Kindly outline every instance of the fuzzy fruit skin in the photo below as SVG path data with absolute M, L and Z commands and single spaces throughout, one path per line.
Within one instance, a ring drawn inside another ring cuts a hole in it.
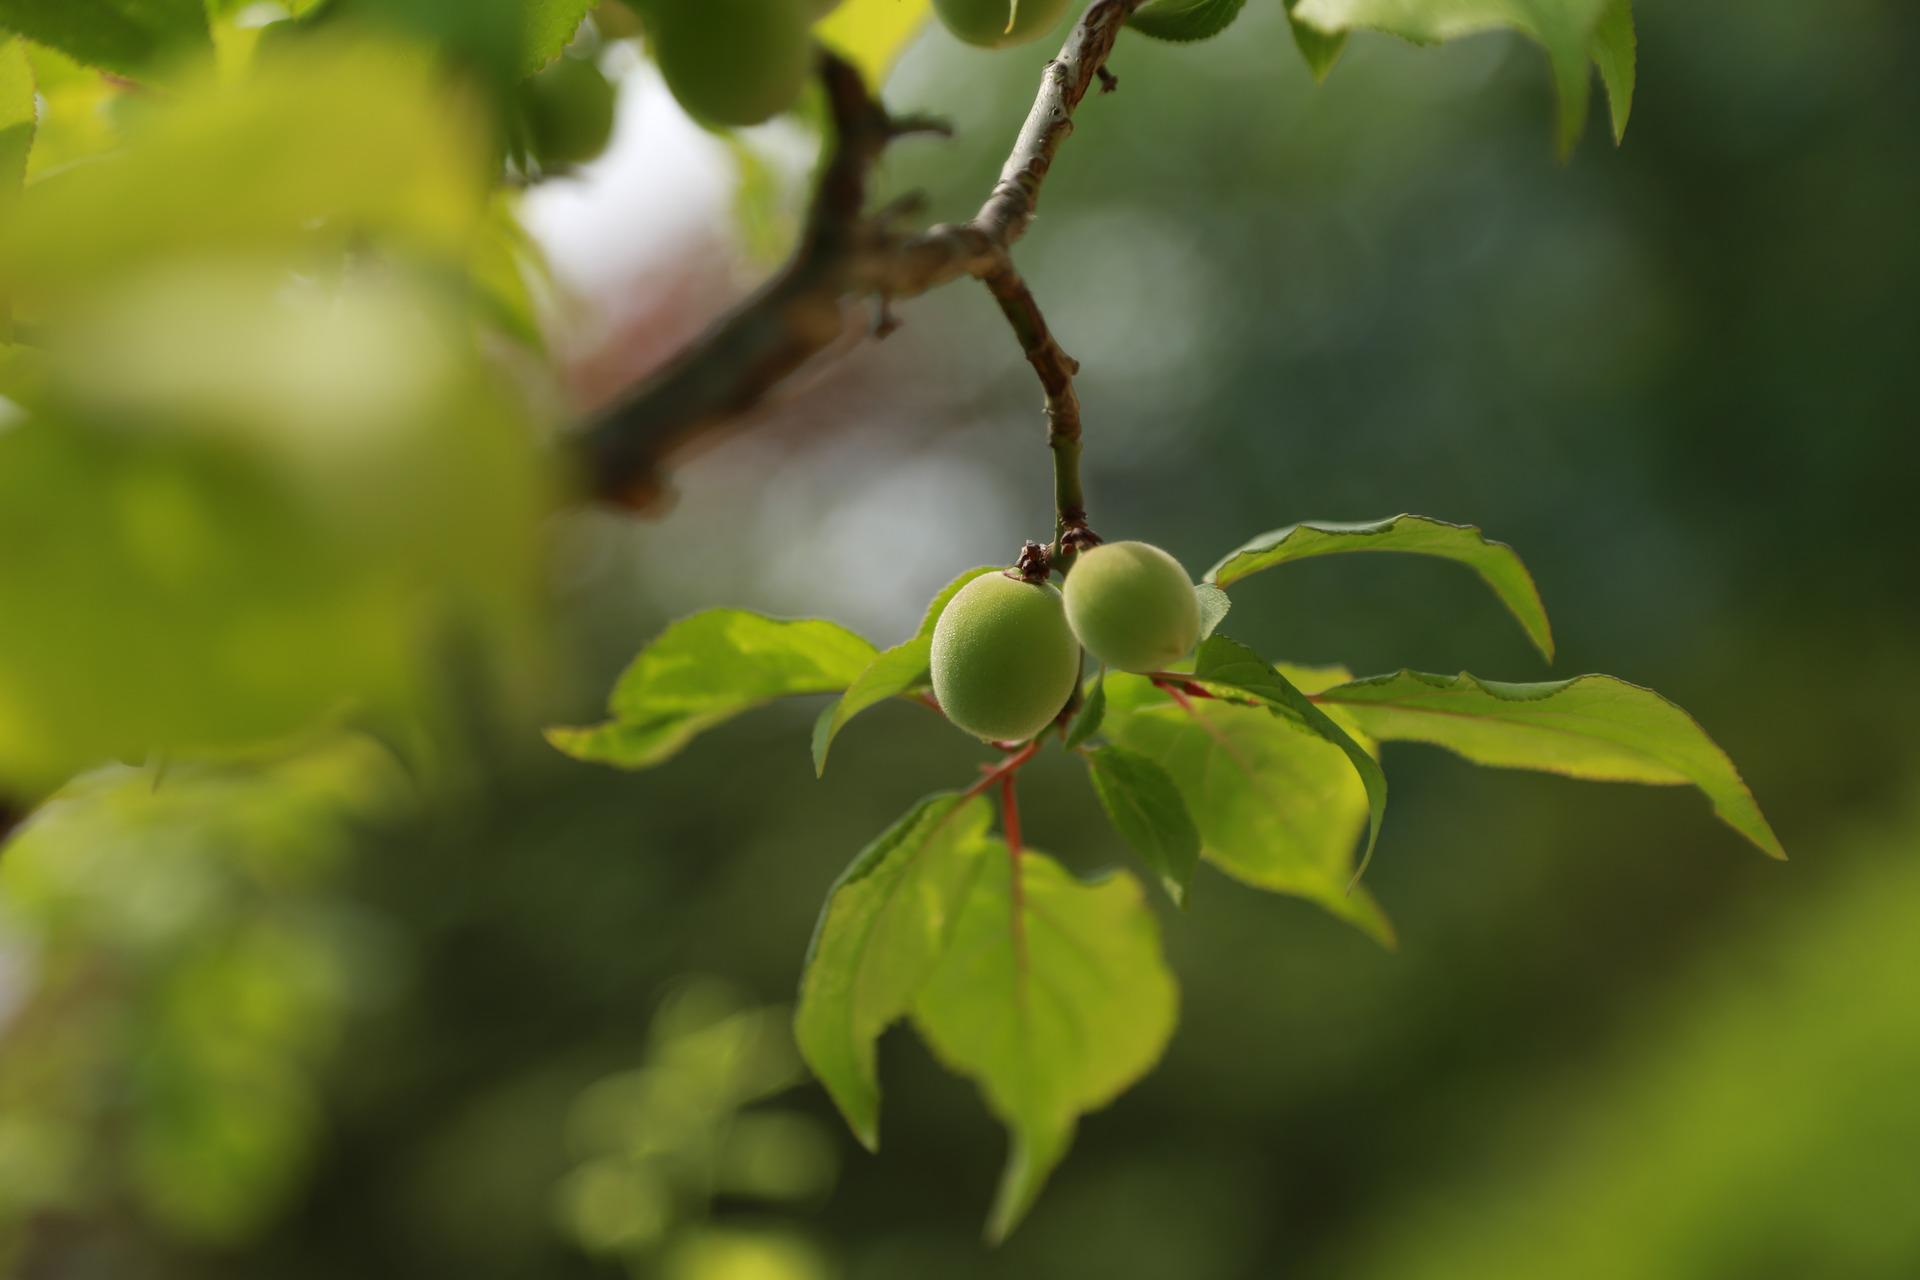
M 802 0 L 658 0 L 646 10 L 658 68 L 677 100 L 695 118 L 721 126 L 745 126 L 760 123 L 786 109 L 797 99 L 811 71 L 812 56 L 808 33 L 813 7 Z
M 1067 10 L 1070 0 L 1019 0 L 1017 14 L 1010 0 L 934 0 L 934 8 L 942 23 L 956 36 L 967 43 L 990 48 L 1011 46 L 1036 39 L 1051 31 Z M 1012 29 L 1007 29 L 1010 16 L 1014 19 Z
M 1100 544 L 1078 554 L 1068 574 L 1064 594 L 1065 611 L 1073 632 L 1096 659 L 1119 670 L 1140 673 L 1162 670 L 1191 651 L 1199 639 L 1200 615 L 1197 593 L 1180 563 L 1160 548 L 1136 540 Z
M 939 617 L 931 640 L 931 669 L 934 692 L 943 712 L 959 728 L 988 741 L 1023 741 L 1036 735 L 1054 719 L 1076 687 L 1081 668 L 1080 647 L 1068 625 L 1060 592 L 1049 584 L 1029 582 L 997 573 L 975 578 L 956 594 Z

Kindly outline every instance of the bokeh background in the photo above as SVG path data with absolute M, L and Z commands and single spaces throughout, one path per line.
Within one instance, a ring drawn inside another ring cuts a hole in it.
M 902 307 L 896 335 L 839 352 L 742 432 L 687 463 L 655 519 L 576 512 L 547 520 L 539 613 L 552 624 L 511 695 L 464 698 L 425 770 L 366 738 L 341 738 L 247 770 L 135 764 L 89 776 L 26 825 L 0 860 L 0 1255 L 19 1277 L 677 1277 L 772 1280 L 998 1277 L 1902 1277 L 1920 1274 L 1920 834 L 1914 519 L 1920 292 L 1920 12 L 1886 0 L 1819 6 L 1714 0 L 1640 7 L 1639 88 L 1623 148 L 1596 117 L 1570 163 L 1553 159 L 1546 64 L 1532 45 L 1496 34 L 1429 51 L 1362 36 L 1319 87 L 1291 51 L 1280 4 L 1258 1 L 1226 37 L 1189 48 L 1122 39 L 1119 92 L 1088 101 L 1018 257 L 1081 375 L 1094 525 L 1166 546 L 1197 572 L 1253 532 L 1307 518 L 1366 519 L 1408 510 L 1477 524 L 1521 549 L 1543 590 L 1561 650 L 1551 671 L 1464 573 L 1386 556 L 1309 562 L 1239 588 L 1228 630 L 1274 657 L 1534 679 L 1599 669 L 1660 689 L 1690 709 L 1738 762 L 1794 860 L 1770 864 L 1719 825 L 1695 794 L 1483 770 L 1423 747 L 1388 749 L 1394 799 L 1369 879 L 1402 939 L 1390 954 L 1310 907 L 1204 873 L 1165 935 L 1184 1003 L 1165 1063 L 1082 1130 L 1031 1219 L 998 1251 L 978 1242 L 1004 1139 L 973 1093 L 900 1030 L 882 1042 L 886 1146 L 863 1154 L 794 1061 L 784 1015 L 821 896 L 861 845 L 923 794 L 969 777 L 980 750 L 913 706 L 881 706 L 848 729 L 822 782 L 806 751 L 813 704 L 744 716 L 648 774 L 593 769 L 546 749 L 539 726 L 591 719 L 622 665 L 666 620 L 715 604 L 835 618 L 889 644 L 948 578 L 1051 528 L 1037 388 L 984 292 L 956 286 Z M 790 126 L 723 143 L 686 123 L 631 45 L 600 55 L 622 82 L 619 129 L 603 159 L 528 193 L 523 215 L 553 264 L 546 322 L 581 403 L 610 395 L 745 290 L 789 234 L 810 141 Z M 953 119 L 956 139 L 897 146 L 882 181 L 958 218 L 989 188 L 1045 53 L 981 54 L 930 30 L 902 56 L 887 99 Z M 1126 860 L 1073 766 L 1049 754 L 1023 782 L 1028 839 L 1083 870 Z

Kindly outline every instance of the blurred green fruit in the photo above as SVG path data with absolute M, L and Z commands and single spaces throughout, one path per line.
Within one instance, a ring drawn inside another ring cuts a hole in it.
M 1197 593 L 1180 563 L 1162 549 L 1135 540 L 1101 544 L 1079 554 L 1067 577 L 1064 596 L 1065 614 L 1080 643 L 1098 660 L 1120 670 L 1143 673 L 1161 670 L 1188 654 L 1199 638 L 1200 617 Z
M 655 56 L 665 81 L 681 105 L 696 118 L 715 125 L 744 126 L 763 122 L 792 105 L 804 87 L 813 59 L 808 34 L 812 0 L 656 0 L 647 12 L 653 37 Z
M 602 152 L 611 136 L 615 117 L 616 88 L 593 63 L 583 59 L 560 57 L 523 83 L 519 90 L 520 104 L 534 151 L 545 168 L 562 167 L 585 162 Z
M 941 21 L 952 33 L 965 42 L 985 47 L 1003 47 L 1027 42 L 1043 36 L 1057 24 L 1068 8 L 1069 0 L 978 0 L 977 0 L 934 0 L 934 8 Z
M 1022 741 L 1040 733 L 1064 706 L 1078 681 L 1081 666 L 1080 649 L 1067 622 L 1059 591 L 1049 584 L 1028 582 L 999 572 L 976 578 L 957 593 L 940 616 L 931 641 L 931 668 L 934 693 L 948 719 L 967 732 L 991 741 Z

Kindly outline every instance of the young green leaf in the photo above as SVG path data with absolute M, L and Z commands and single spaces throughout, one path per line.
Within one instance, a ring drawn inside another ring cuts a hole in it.
M 1300 0 L 1293 10 L 1296 18 L 1324 32 L 1335 33 L 1360 28 L 1379 30 L 1419 43 L 1436 43 L 1488 30 L 1507 27 L 1530 37 L 1546 50 L 1556 87 L 1559 105 L 1556 139 L 1562 155 L 1570 151 L 1586 120 L 1590 95 L 1590 62 L 1594 34 L 1609 0 Z M 1616 107 L 1617 119 L 1625 114 Z
M 877 1149 L 879 1096 L 874 1046 L 886 1026 L 909 1011 L 914 995 L 939 961 L 986 853 L 996 848 L 986 836 L 992 810 L 985 799 L 947 792 L 924 800 L 855 858 L 831 889 L 806 955 L 794 1025 L 800 1053 L 834 1100 L 858 1139 L 870 1150 Z
M 1317 82 L 1324 81 L 1345 47 L 1347 36 L 1345 32 L 1330 34 L 1299 20 L 1295 13 L 1300 0 L 1286 0 L 1290 30 L 1296 47 Z
M 1090 740 L 1099 730 L 1104 719 L 1106 702 L 1105 689 L 1105 667 L 1094 676 L 1084 695 L 1084 700 L 1069 725 L 1064 744 L 1066 750 L 1075 750 Z
M 531 75 L 556 58 L 571 41 L 597 0 L 521 0 L 522 24 L 522 57 L 520 70 L 523 75 Z
M 1430 556 L 1461 563 L 1474 571 L 1508 609 L 1546 660 L 1553 660 L 1553 641 L 1550 625 L 1533 579 L 1512 547 L 1486 538 L 1477 527 L 1450 523 L 1416 515 L 1404 514 L 1378 521 L 1361 523 L 1305 522 L 1261 534 L 1225 556 L 1206 574 L 1207 580 L 1223 588 L 1264 569 L 1310 557 L 1351 552 L 1396 552 Z
M 0 36 L 0 202 L 9 199 L 23 184 L 37 121 L 34 77 L 23 40 Z
M 915 636 L 877 655 L 845 691 L 841 698 L 824 711 L 815 726 L 811 743 L 817 776 L 823 774 L 831 743 L 848 721 L 860 712 L 891 697 L 920 692 L 930 687 L 931 638 L 939 617 L 955 594 L 971 580 L 999 569 L 993 565 L 970 569 L 946 585 L 930 603 Z
M 1355 881 L 1363 874 L 1373 852 L 1384 815 L 1388 785 L 1377 760 L 1342 727 L 1325 714 L 1275 668 L 1250 649 L 1224 636 L 1214 635 L 1200 646 L 1193 674 L 1198 681 L 1225 685 L 1254 695 L 1278 714 L 1338 747 L 1347 756 L 1366 790 L 1369 809 L 1369 829 L 1365 852 L 1354 874 Z
M 1200 605 L 1200 639 L 1204 640 L 1211 635 L 1230 610 L 1231 602 L 1226 592 L 1219 586 L 1209 581 L 1196 585 L 1196 592 Z
M 211 41 L 203 0 L 0 0 L 0 26 L 56 49 L 79 61 L 135 80 L 147 77 L 152 71 L 187 53 L 211 53 Z
M 882 85 L 896 58 L 924 23 L 930 10 L 930 0 L 843 0 L 815 26 L 814 37 L 855 64 L 871 86 Z
M 1104 746 L 1085 753 L 1093 786 L 1116 830 L 1158 876 L 1172 901 L 1182 906 L 1200 853 L 1200 837 L 1177 787 L 1164 770 L 1147 757 L 1120 747 Z
M 596 727 L 548 729 L 546 737 L 555 747 L 577 758 L 634 769 L 650 767 L 672 756 L 698 733 L 781 696 L 844 691 L 875 658 L 874 646 L 845 628 L 823 620 L 785 620 L 740 610 L 714 608 L 675 622 L 636 657 L 617 682 L 609 700 L 610 720 Z
M 1592 56 L 1608 96 L 1612 129 L 1616 144 L 1623 139 L 1629 116 L 1636 77 L 1636 40 L 1631 0 L 1608 0 L 1607 6 L 1594 30 L 1592 45 Z
M 1443 746 L 1479 764 L 1544 771 L 1589 780 L 1696 786 L 1711 800 L 1715 814 L 1771 857 L 1785 858 L 1781 845 L 1731 761 L 1685 711 L 1653 691 L 1605 675 L 1586 675 L 1558 682 L 1516 683 L 1484 681 L 1465 673 L 1452 677 L 1403 670 L 1334 686 L 1317 695 L 1320 702 L 1338 708 L 1376 739 L 1420 741 Z
M 1133 14 L 1128 25 L 1147 36 L 1174 42 L 1191 42 L 1207 39 L 1225 30 L 1239 15 L 1246 0 L 1151 0 Z
M 1004 1239 L 1030 1207 L 1070 1145 L 1079 1115 L 1107 1104 L 1159 1061 L 1177 1017 L 1178 992 L 1161 952 L 1158 925 L 1135 878 L 1123 872 L 1089 884 L 1076 879 L 1055 861 L 1029 850 L 1015 864 L 997 844 L 985 860 L 943 959 L 914 1001 L 913 1022 L 943 1064 L 978 1081 L 990 1108 L 1011 1130 L 1010 1155 L 986 1230 L 991 1241 Z
M 1202 838 L 1202 857 L 1228 874 L 1253 886 L 1305 898 L 1391 947 L 1393 928 L 1364 886 L 1350 889 L 1356 843 L 1369 821 L 1369 799 L 1351 764 L 1334 745 L 1265 708 L 1197 698 L 1185 709 L 1170 702 L 1144 677 L 1110 674 L 1105 735 L 1113 742 L 1155 761 L 1175 783 Z M 1284 672 L 1297 687 L 1312 691 L 1348 678 L 1337 668 L 1315 670 L 1290 667 Z

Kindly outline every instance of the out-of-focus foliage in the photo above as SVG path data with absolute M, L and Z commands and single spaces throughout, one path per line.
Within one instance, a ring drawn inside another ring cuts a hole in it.
M 6 848 L 5 933 L 9 967 L 31 979 L 31 995 L 11 1011 L 0 1045 L 0 1261 L 18 1254 L 21 1223 L 49 1213 L 98 1217 L 127 1202 L 165 1231 L 210 1244 L 232 1244 L 257 1232 L 299 1194 L 325 1132 L 321 1077 L 337 1049 L 345 1021 L 382 990 L 383 926 L 338 890 L 360 827 L 393 817 L 409 789 L 392 756 L 363 738 L 321 739 L 248 767 L 180 763 L 166 770 L 110 766 L 77 778 L 46 802 Z

